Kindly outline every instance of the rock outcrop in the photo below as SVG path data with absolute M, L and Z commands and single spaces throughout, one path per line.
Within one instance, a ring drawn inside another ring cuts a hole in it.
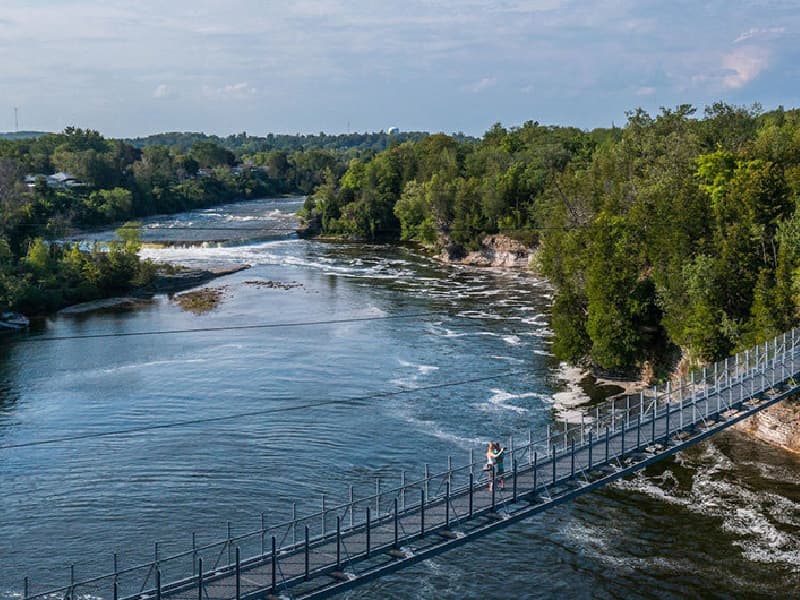
M 796 399 L 787 400 L 768 408 L 736 425 L 735 427 L 750 434 L 754 437 L 771 444 L 793 452 L 800 453 L 800 400 Z
M 533 249 L 529 248 L 520 242 L 503 235 L 491 235 L 482 239 L 480 250 L 472 251 L 465 254 L 450 244 L 442 244 L 445 248 L 440 257 L 445 262 L 474 266 L 489 267 L 520 268 L 529 268 L 535 254 Z

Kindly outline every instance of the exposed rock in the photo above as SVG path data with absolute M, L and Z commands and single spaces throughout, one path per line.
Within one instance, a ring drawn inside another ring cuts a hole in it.
M 162 273 L 158 274 L 153 284 L 149 287 L 147 291 L 159 293 L 174 292 L 203 284 L 218 277 L 235 273 L 248 269 L 250 265 L 245 264 L 224 267 L 203 269 L 190 269 L 172 273 Z
M 76 315 L 90 312 L 106 310 L 126 310 L 138 308 L 149 303 L 150 300 L 141 298 L 129 297 L 119 297 L 90 301 L 67 307 L 58 311 L 59 315 Z
M 288 290 L 300 287 L 303 287 L 303 284 L 296 282 L 284 282 L 268 280 L 249 280 L 244 282 L 245 284 L 260 287 L 264 287 L 272 289 L 277 289 Z
M 223 297 L 225 287 L 219 288 L 205 288 L 176 295 L 172 298 L 182 309 L 199 315 L 209 312 L 218 306 Z
M 789 399 L 772 406 L 733 426 L 750 434 L 760 440 L 793 452 L 800 453 L 800 401 L 796 399 Z
M 439 258 L 445 262 L 474 266 L 516 268 L 530 268 L 535 255 L 535 251 L 516 240 L 504 235 L 492 235 L 484 238 L 481 242 L 481 248 L 476 251 L 472 251 L 465 254 L 458 246 L 449 242 L 442 245 L 445 249 Z

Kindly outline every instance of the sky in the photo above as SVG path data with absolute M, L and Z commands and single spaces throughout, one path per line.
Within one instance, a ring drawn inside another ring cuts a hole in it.
M 528 120 L 587 128 L 624 124 L 626 111 L 641 107 L 651 112 L 688 102 L 700 108 L 719 100 L 738 105 L 762 104 L 765 109 L 800 107 L 800 0 L 135 0 L 0 0 L 0 131 L 14 131 L 14 107 L 19 107 L 19 129 L 56 131 L 70 125 L 92 128 L 114 138 L 168 131 L 204 131 L 208 133 L 337 133 L 388 129 L 442 131 L 480 135 L 497 121 L 512 127 Z

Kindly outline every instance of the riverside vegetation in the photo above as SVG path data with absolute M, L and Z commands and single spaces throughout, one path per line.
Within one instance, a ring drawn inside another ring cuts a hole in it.
M 121 239 L 107 255 L 96 250 L 85 255 L 73 246 L 45 243 L 69 226 L 94 226 L 159 212 L 174 212 L 241 198 L 286 193 L 309 193 L 303 213 L 311 232 L 364 239 L 413 240 L 459 256 L 479 247 L 484 236 L 499 233 L 539 248 L 539 268 L 556 286 L 552 320 L 557 357 L 573 362 L 588 361 L 606 370 L 631 373 L 646 364 L 668 365 L 681 355 L 689 362 L 711 361 L 797 324 L 800 308 L 800 110 L 747 108 L 716 103 L 698 119 L 694 107 L 682 105 L 653 116 L 642 110 L 631 112 L 625 126 L 590 130 L 531 123 L 508 129 L 496 124 L 479 141 L 464 136 L 420 135 L 384 139 L 386 150 L 377 153 L 371 137 L 306 136 L 299 143 L 286 136 L 210 138 L 197 134 L 168 134 L 131 143 L 103 138 L 96 132 L 70 128 L 61 134 L 0 142 L 0 305 L 32 312 L 110 293 L 145 280 L 153 266 L 142 265 L 135 256 L 136 238 Z M 42 182 L 29 191 L 20 184 L 24 173 L 49 172 L 66 169 L 90 187 L 55 191 Z
M 95 131 L 70 127 L 60 134 L 31 133 L 0 136 L 0 309 L 10 308 L 31 315 L 50 311 L 65 305 L 119 294 L 152 281 L 155 266 L 138 260 L 139 245 L 134 228 L 126 227 L 123 236 L 106 251 L 96 247 L 85 253 L 75 244 L 50 242 L 64 238 L 73 228 L 90 228 L 126 221 L 150 214 L 179 212 L 241 199 L 311 192 L 320 184 L 325 173 L 343 174 L 348 160 L 387 146 L 390 136 L 384 133 L 337 136 L 271 136 L 256 139 L 242 134 L 221 139 L 200 134 L 165 134 L 127 141 L 107 139 Z M 23 182 L 27 174 L 49 174 L 55 171 L 67 172 L 81 183 L 74 187 L 51 187 L 42 176 L 29 187 Z M 399 135 L 396 140 L 419 139 L 425 133 Z
M 567 127 L 547 127 L 531 121 L 518 128 L 492 127 L 479 143 L 463 143 L 444 135 L 434 135 L 414 143 L 403 143 L 367 159 L 355 159 L 341 177 L 329 172 L 304 209 L 312 228 L 324 233 L 358 237 L 414 240 L 445 249 L 455 257 L 477 247 L 485 235 L 500 232 L 531 245 L 540 244 L 539 267 L 556 287 L 552 318 L 555 354 L 571 362 L 588 361 L 611 372 L 632 373 L 646 365 L 674 365 L 678 357 L 695 364 L 720 358 L 798 324 L 800 297 L 800 111 L 783 109 L 762 113 L 757 105 L 749 108 L 716 103 L 700 119 L 692 106 L 682 105 L 653 116 L 642 110 L 631 112 L 625 127 L 588 131 Z

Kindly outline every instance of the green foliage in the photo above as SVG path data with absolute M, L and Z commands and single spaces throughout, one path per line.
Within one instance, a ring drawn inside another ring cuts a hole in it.
M 540 245 L 540 268 L 557 288 L 553 309 L 554 347 L 557 356 L 573 361 L 587 358 L 606 369 L 625 370 L 669 354 L 679 347 L 695 361 L 710 361 L 750 342 L 797 324 L 800 313 L 800 228 L 796 214 L 800 199 L 800 110 L 762 113 L 757 105 L 749 108 L 715 103 L 698 119 L 692 105 L 681 105 L 652 116 L 642 109 L 631 112 L 625 127 L 587 132 L 567 127 L 545 127 L 533 121 L 512 129 L 496 123 L 478 143 L 467 143 L 439 133 L 413 143 L 401 143 L 381 153 L 353 158 L 344 170 L 318 187 L 314 208 L 324 231 L 369 239 L 385 228 L 395 237 L 464 251 L 478 248 L 484 236 L 499 232 Z

